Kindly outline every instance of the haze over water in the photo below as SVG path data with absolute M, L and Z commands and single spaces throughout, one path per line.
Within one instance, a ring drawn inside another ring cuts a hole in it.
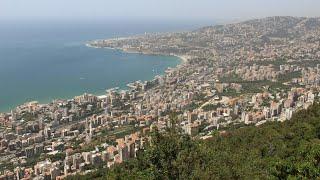
M 174 67 L 181 62 L 177 57 L 154 56 L 135 54 L 129 54 L 114 50 L 104 49 L 98 49 L 86 47 L 85 43 L 90 40 L 126 36 L 148 32 L 153 32 L 176 31 L 181 30 L 192 29 L 195 27 L 182 24 L 172 23 L 168 23 L 150 24 L 150 22 L 108 22 L 96 21 L 93 22 L 2 22 L 0 26 L 0 112 L 8 111 L 18 105 L 28 101 L 36 100 L 43 103 L 48 102 L 57 98 L 71 98 L 86 92 L 96 94 L 103 94 L 107 88 L 118 87 L 125 88 L 127 83 L 139 80 L 151 80 L 155 75 L 164 73 L 165 69 L 169 67 Z

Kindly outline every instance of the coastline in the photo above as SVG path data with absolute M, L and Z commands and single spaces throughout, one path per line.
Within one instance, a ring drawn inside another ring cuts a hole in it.
M 182 63 L 187 63 L 190 58 L 190 57 L 185 55 L 169 54 L 153 53 L 142 51 L 137 51 L 129 50 L 122 48 L 105 47 L 101 47 L 92 45 L 90 43 L 86 43 L 86 46 L 90 48 L 100 48 L 113 50 L 117 50 L 121 51 L 125 53 L 140 54 L 146 55 L 161 56 L 172 56 L 176 57 L 180 59 Z
M 85 43 L 85 47 L 86 46 L 89 48 L 95 48 L 97 49 L 102 48 L 114 50 L 118 50 L 124 52 L 122 53 L 126 53 L 131 54 L 129 53 L 146 55 L 155 56 L 171 56 L 176 57 L 178 58 L 180 62 L 177 65 L 177 66 L 171 68 L 177 68 L 178 65 L 185 63 L 188 61 L 188 58 L 184 56 L 182 56 L 171 54 L 172 55 L 160 54 L 151 53 L 141 52 L 137 52 L 125 50 L 126 49 L 107 47 L 100 47 L 94 46 L 89 43 Z M 72 99 L 76 96 L 78 96 L 82 94 L 77 94 L 72 97 L 69 98 L 67 97 L 56 98 L 43 100 L 36 99 L 28 101 L 26 101 L 18 105 L 15 105 L 14 107 L 7 110 L 0 111 L 0 114 L 4 114 L 9 113 L 13 110 L 20 106 L 22 106 L 27 103 L 37 101 L 35 102 L 39 102 L 39 104 L 44 105 L 50 104 L 52 101 L 57 100 L 68 100 Z M 126 85 L 125 84 L 124 88 L 119 88 L 119 91 L 123 90 L 126 91 L 130 89 L 131 88 Z M 155 76 L 151 77 L 153 78 L 146 81 L 150 81 L 152 80 L 157 76 L 162 76 L 166 73 L 164 72 L 162 73 L 160 73 Z M 96 92 L 94 93 L 86 92 L 92 94 L 98 97 L 105 95 Z M 110 88 L 106 88 L 106 90 L 115 88 L 116 87 L 112 87 Z M 139 81 L 141 81 L 138 79 L 132 82 Z

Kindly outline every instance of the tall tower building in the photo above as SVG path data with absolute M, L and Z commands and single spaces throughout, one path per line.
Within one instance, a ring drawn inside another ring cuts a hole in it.
M 92 122 L 90 119 L 88 123 L 87 121 L 86 132 L 86 142 L 89 143 L 91 142 L 93 134 Z

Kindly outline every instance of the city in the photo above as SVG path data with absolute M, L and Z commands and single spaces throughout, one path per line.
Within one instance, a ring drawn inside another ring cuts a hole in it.
M 83 94 L 72 99 L 59 99 L 47 104 L 41 104 L 35 101 L 18 106 L 9 113 L 0 113 L 0 173 L 0 179 L 63 179 L 72 175 L 88 173 L 100 168 L 107 168 L 136 157 L 137 152 L 144 149 L 150 142 L 150 132 L 156 129 L 162 132 L 173 125 L 171 120 L 174 116 L 176 126 L 194 139 L 209 139 L 214 132 L 223 133 L 231 127 L 259 126 L 265 123 L 275 121 L 280 122 L 290 120 L 296 111 L 310 107 L 319 99 L 320 69 L 320 18 L 302 18 L 277 16 L 224 25 L 205 27 L 191 32 L 171 33 L 151 33 L 129 37 L 90 41 L 88 45 L 99 48 L 111 48 L 129 52 L 158 55 L 176 56 L 181 58 L 182 63 L 176 67 L 167 69 L 164 75 L 155 77 L 152 81 L 138 81 L 128 84 L 129 90 L 108 89 L 104 95 Z

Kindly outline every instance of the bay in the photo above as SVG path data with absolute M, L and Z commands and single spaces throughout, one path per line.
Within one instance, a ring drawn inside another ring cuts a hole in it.
M 106 89 L 114 87 L 125 88 L 128 83 L 138 80 L 150 80 L 158 74 L 163 74 L 168 67 L 174 67 L 181 62 L 177 57 L 163 56 L 157 56 L 127 53 L 116 50 L 91 48 L 84 46 L 87 41 L 98 39 L 128 36 L 136 34 L 141 34 L 145 32 L 159 32 L 185 30 L 194 28 L 194 26 L 176 23 L 128 22 L 82 21 L 27 22 L 0 22 L 0 112 L 8 111 L 18 105 L 26 102 L 35 100 L 44 103 L 51 101 L 58 98 L 70 98 L 83 93 L 103 94 Z

